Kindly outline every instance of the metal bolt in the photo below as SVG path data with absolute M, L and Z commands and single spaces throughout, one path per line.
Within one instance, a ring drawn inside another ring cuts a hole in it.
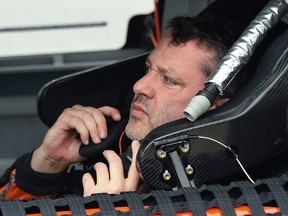
M 167 171 L 169 170 L 165 170 L 165 173 L 164 171 L 163 176 L 164 180 L 168 181 L 169 180 L 171 179 L 171 174 Z
M 186 168 L 187 169 L 185 169 L 187 174 L 190 175 L 192 175 L 194 171 L 193 167 L 189 164 Z
M 188 152 L 190 148 L 189 144 L 185 144 L 184 146 L 180 145 L 180 148 L 182 152 L 187 153 Z
M 161 150 L 157 150 L 157 155 L 161 158 L 165 158 L 166 156 L 166 152 L 160 149 Z

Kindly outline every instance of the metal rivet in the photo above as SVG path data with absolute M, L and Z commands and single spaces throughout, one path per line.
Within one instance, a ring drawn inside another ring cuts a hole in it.
M 190 148 L 188 144 L 187 144 L 183 146 L 181 145 L 180 144 L 180 148 L 182 152 L 187 153 L 188 152 Z
M 193 167 L 189 164 L 186 168 L 186 172 L 188 175 L 192 175 L 194 171 Z
M 171 179 L 171 174 L 167 171 L 169 170 L 165 170 L 165 173 L 164 171 L 163 176 L 164 180 L 168 181 L 169 180 Z
M 165 158 L 166 156 L 166 152 L 162 150 L 158 150 L 157 153 L 157 155 L 161 158 Z

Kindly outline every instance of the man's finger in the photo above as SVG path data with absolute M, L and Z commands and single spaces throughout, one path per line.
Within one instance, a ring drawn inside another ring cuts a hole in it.
M 89 189 L 95 187 L 95 182 L 91 174 L 89 173 L 85 173 L 82 178 L 82 182 L 84 190 L 84 191 Z
M 126 180 L 125 181 L 125 191 L 134 191 L 137 189 L 138 183 L 140 179 L 140 177 L 137 170 L 136 165 L 136 159 L 137 153 L 140 147 L 140 145 L 139 141 L 134 140 L 132 143 L 132 162 L 128 172 L 128 176 Z
M 121 159 L 115 152 L 110 150 L 107 150 L 103 152 L 103 154 L 107 160 L 109 164 L 110 181 L 111 185 L 115 185 L 115 188 L 122 187 L 123 187 L 124 181 L 124 177 L 122 160 Z
M 121 116 L 119 110 L 118 110 L 115 108 L 108 106 L 102 106 L 104 107 L 100 107 L 99 110 L 106 116 L 111 116 L 113 120 L 117 121 L 121 120 Z
M 96 172 L 97 177 L 96 180 L 97 185 L 103 185 L 108 184 L 110 180 L 109 176 L 109 172 L 107 167 L 104 163 L 100 162 L 99 162 L 94 165 L 94 168 Z

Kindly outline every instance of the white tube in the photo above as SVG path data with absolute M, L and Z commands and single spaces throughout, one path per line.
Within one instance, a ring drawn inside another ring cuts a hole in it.
M 185 107 L 184 113 L 185 117 L 191 121 L 194 121 L 200 116 L 204 113 L 208 111 L 210 109 L 211 105 L 210 101 L 204 96 L 202 95 L 196 95 L 196 96 L 192 98 L 192 99 L 186 108 Z

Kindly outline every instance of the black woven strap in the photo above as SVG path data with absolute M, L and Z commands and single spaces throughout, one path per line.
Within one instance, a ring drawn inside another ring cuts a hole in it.
M 126 201 L 127 199 L 127 203 L 130 208 L 130 211 L 131 215 L 144 215 L 148 213 L 145 213 L 145 210 L 143 205 L 143 201 L 140 199 L 139 198 L 137 194 L 133 192 L 126 192 L 128 193 L 123 193 L 123 196 Z
M 113 198 L 107 194 L 103 194 L 105 193 L 101 194 L 98 194 L 93 200 L 97 201 L 98 205 L 99 203 L 99 208 L 101 209 L 101 213 L 98 215 L 102 215 L 104 216 L 108 215 L 115 216 L 117 215 L 117 213 L 114 208 L 115 206 L 111 198 Z
M 0 202 L 0 206 L 1 210 L 3 216 L 17 216 L 15 215 L 22 216 L 26 216 L 25 205 L 23 205 L 24 203 L 20 201 L 2 201 L 4 202 Z
M 214 194 L 217 205 L 222 211 L 223 215 L 227 215 L 231 216 L 236 215 L 234 210 L 234 206 L 233 205 L 232 200 L 228 194 L 228 192 L 222 187 L 217 186 L 213 185 L 208 186 L 213 193 Z
M 159 212 L 156 213 L 161 213 L 163 215 L 172 216 L 176 215 L 177 211 L 176 210 L 173 202 L 171 198 L 167 192 L 165 191 L 152 191 L 152 195 L 156 198 L 157 205 L 159 209 Z
M 56 215 L 56 210 L 54 204 L 51 199 L 47 199 L 39 198 L 40 199 L 36 199 L 35 202 L 36 206 L 40 208 L 39 209 L 42 214 L 42 215 L 46 215 L 48 216 L 52 215 Z
M 282 215 L 288 215 L 288 195 L 287 191 L 288 183 L 288 176 L 286 175 L 285 175 L 277 181 L 268 179 L 265 179 L 263 182 L 267 183 L 267 185 L 270 189 L 272 194 L 273 199 L 274 198 L 281 210 Z M 284 187 L 286 187 L 286 192 L 284 188 Z
M 200 202 L 202 199 L 200 195 L 196 190 L 195 188 L 182 188 L 184 194 L 187 201 L 186 202 L 189 207 L 191 211 L 194 215 L 202 216 L 206 216 L 206 209 L 202 202 Z M 195 192 L 192 192 L 191 194 L 191 190 L 195 190 Z
M 82 197 L 70 195 L 65 197 L 65 198 L 69 200 L 67 202 L 68 204 L 70 209 L 73 213 L 73 215 L 86 215 L 86 213 L 84 203 Z
M 259 195 L 258 195 L 256 190 L 252 184 L 248 182 L 243 182 L 240 184 L 240 188 L 247 203 L 251 210 L 253 216 L 254 215 L 265 215 L 264 208 L 263 210 L 263 205 L 261 202 Z
M 280 210 L 282 215 L 288 215 L 288 175 L 287 173 L 277 177 L 268 179 L 258 180 L 254 184 L 244 181 L 234 182 L 227 186 L 213 185 L 205 185 L 198 189 L 192 188 L 183 188 L 176 191 L 153 191 L 149 193 L 143 194 L 132 192 L 123 193 L 119 195 L 97 194 L 84 198 L 77 196 L 71 195 L 56 199 L 45 198 L 37 199 L 25 202 L 23 201 L 0 201 L 0 215 L 7 216 L 23 216 L 29 213 L 40 213 L 44 216 L 55 216 L 57 211 L 70 211 L 72 215 L 86 215 L 86 209 L 94 210 L 95 215 L 149 215 L 158 214 L 165 215 L 175 215 L 180 212 L 191 212 L 193 215 L 202 216 L 206 215 L 206 210 L 215 207 L 222 211 L 222 215 L 235 215 L 234 208 L 245 205 L 249 207 L 253 215 L 265 215 L 263 207 L 266 206 L 276 205 Z M 116 209 L 120 206 L 128 207 L 124 213 Z

